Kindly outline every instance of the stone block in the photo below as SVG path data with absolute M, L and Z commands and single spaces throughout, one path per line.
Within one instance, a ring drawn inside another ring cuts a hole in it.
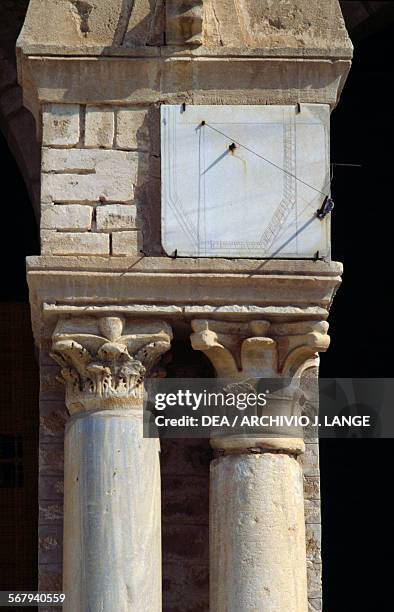
M 163 532 L 163 547 L 167 552 L 168 558 L 174 561 L 177 560 L 181 563 L 191 560 L 198 564 L 208 560 L 209 553 L 208 536 L 208 525 L 190 525 L 186 526 L 178 523 L 176 524 L 167 524 Z M 185 544 L 185 537 L 186 533 L 189 539 L 187 547 Z
M 83 205 L 72 204 L 70 205 L 52 205 L 45 207 L 43 207 L 41 215 L 41 229 L 52 229 L 74 231 L 72 230 L 85 231 L 90 230 L 91 226 L 93 209 L 89 206 Z
M 43 172 L 42 181 L 42 200 L 46 202 L 50 201 L 59 202 L 94 203 L 99 201 L 126 202 L 133 200 L 134 194 L 134 186 L 144 181 L 147 175 L 148 159 L 146 154 L 113 150 L 92 149 L 88 150 L 76 149 L 64 150 L 44 148 L 43 153 L 42 168 Z
M 321 562 L 321 526 L 318 524 L 306 524 L 306 551 L 307 559 L 314 562 Z
M 319 476 L 320 473 L 319 468 L 319 445 L 316 443 L 305 443 L 305 453 L 300 456 L 300 462 L 302 466 L 304 475 L 311 476 Z
M 112 236 L 112 255 L 117 256 L 129 256 L 139 254 L 140 250 L 142 247 L 141 233 L 138 231 L 123 231 L 121 232 L 115 232 Z
M 136 106 L 123 109 L 117 112 L 116 133 L 116 146 L 121 149 L 133 149 L 145 151 L 149 150 L 150 143 L 148 123 L 147 118 L 148 112 L 146 108 Z
M 63 477 L 58 476 L 41 474 L 39 480 L 39 500 L 55 501 L 59 501 L 63 499 L 64 487 Z
M 55 363 L 48 365 L 44 362 L 43 355 L 40 355 L 40 402 L 49 401 L 62 401 L 64 405 L 64 385 L 58 380 L 59 366 Z M 47 360 L 52 360 L 48 354 Z
M 321 521 L 321 515 L 320 500 L 311 500 L 305 499 L 305 522 L 311 524 L 319 524 Z
M 41 500 L 39 504 L 39 525 L 58 525 L 62 526 L 63 520 L 63 502 L 59 500 L 60 501 L 46 500 Z
M 63 437 L 65 425 L 68 419 L 68 414 L 65 406 L 64 397 L 56 401 L 53 400 L 47 401 L 40 400 L 40 427 L 41 439 L 46 436 L 50 437 L 57 436 Z
M 137 228 L 136 211 L 136 206 L 132 205 L 112 204 L 114 205 L 98 206 L 96 209 L 96 227 L 99 232 L 108 232 L 120 230 L 131 230 Z
M 72 104 L 66 105 L 58 104 L 44 105 L 43 116 L 43 145 L 73 147 L 79 143 L 80 135 L 80 109 L 79 105 Z
M 87 147 L 110 148 L 113 146 L 115 131 L 115 116 L 112 109 L 103 107 L 87 106 L 86 110 L 85 127 L 85 144 Z
M 62 592 L 62 569 L 61 558 L 60 562 L 40 565 L 39 570 L 39 590 L 42 592 Z M 57 612 L 60 608 L 56 608 Z
M 308 600 L 308 612 L 321 612 L 323 609 L 323 603 L 321 598 L 315 599 L 316 598 L 312 598 Z
M 186 480 L 183 476 L 162 476 L 162 519 L 164 523 L 178 523 L 184 525 L 206 525 L 208 528 L 209 516 L 209 481 L 205 474 L 189 476 Z
M 320 478 L 315 476 L 304 476 L 304 495 L 305 499 L 312 500 L 320 500 Z
M 109 236 L 104 234 L 88 233 L 67 233 L 48 230 L 41 231 L 42 254 L 63 255 L 109 255 Z
M 63 472 L 64 462 L 63 444 L 54 444 L 48 445 L 41 444 L 39 451 L 39 462 L 40 478 L 42 474 L 57 474 Z
M 208 560 L 204 560 L 202 564 L 193 559 L 182 558 L 180 563 L 178 559 L 172 560 L 165 547 L 164 554 L 165 561 L 163 565 L 163 610 L 170 612 L 196 611 L 209 610 L 209 573 Z M 186 528 L 183 533 L 177 535 L 183 539 L 185 548 L 187 548 L 188 543 L 193 534 L 189 534 Z
M 312 599 L 318 599 L 322 597 L 322 564 L 314 562 L 307 560 L 307 572 L 308 592 L 308 596 Z
M 38 551 L 39 559 L 39 563 L 44 564 L 53 563 L 57 563 L 62 556 L 62 541 L 63 539 L 61 526 L 56 525 L 50 526 L 46 525 L 44 526 L 39 526 L 38 531 L 38 542 L 39 546 Z

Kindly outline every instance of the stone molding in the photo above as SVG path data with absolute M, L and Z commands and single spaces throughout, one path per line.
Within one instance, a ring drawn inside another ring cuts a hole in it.
M 342 265 L 335 262 L 309 261 L 201 259 L 190 258 L 178 259 L 148 257 L 131 258 L 69 257 L 44 256 L 28 258 L 28 279 L 34 336 L 38 346 L 50 338 L 58 319 L 66 316 L 119 316 L 168 321 L 172 326 L 199 318 L 240 321 L 262 319 L 274 322 L 321 321 L 326 319 L 335 293 L 341 282 Z
M 61 376 L 66 388 L 66 404 L 70 413 L 93 410 L 110 410 L 122 408 L 141 408 L 144 390 L 144 378 L 153 374 L 153 368 L 162 354 L 169 350 L 172 337 L 172 331 L 169 325 L 160 321 L 136 321 L 120 317 L 83 318 L 59 319 L 52 337 L 52 357 L 61 367 Z

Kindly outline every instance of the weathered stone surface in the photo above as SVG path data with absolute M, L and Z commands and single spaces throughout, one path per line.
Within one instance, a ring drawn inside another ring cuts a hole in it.
M 41 565 L 39 569 L 39 590 L 42 592 L 62 592 L 62 567 L 61 563 L 50 563 L 52 564 Z
M 113 104 L 126 103 L 134 105 L 144 105 L 161 102 L 172 104 L 190 103 L 194 104 L 294 104 L 301 99 L 303 103 L 329 104 L 333 108 L 337 103 L 350 67 L 350 61 L 340 59 L 336 61 L 301 58 L 290 59 L 274 58 L 250 58 L 238 57 L 229 61 L 228 57 L 162 58 L 160 62 L 153 59 L 131 58 L 125 62 L 124 58 L 114 58 L 109 61 L 104 58 L 85 58 L 84 62 L 72 59 L 30 57 L 28 67 L 23 65 L 24 78 L 31 80 L 34 74 L 35 91 L 31 106 L 36 97 L 44 101 L 49 95 L 53 103 L 63 102 L 84 104 L 94 100 L 98 104 Z M 53 86 L 48 90 L 48 78 Z
M 113 204 L 115 205 L 98 206 L 96 209 L 96 223 L 97 231 L 102 232 L 109 232 L 119 230 L 127 230 L 136 229 L 138 225 L 136 217 L 137 214 L 136 205 L 131 205 Z
M 316 500 L 320 500 L 320 480 L 319 476 L 304 476 L 304 491 L 305 499 Z
M 142 439 L 142 411 L 125 410 L 122 415 L 98 412 L 72 420 L 69 426 L 65 441 L 65 460 L 64 587 L 67 597 L 63 610 L 70 612 L 78 610 L 127 610 L 131 606 L 142 612 L 161 612 L 161 533 L 159 447 L 157 439 Z M 84 528 L 86 519 L 89 523 L 89 529 Z
M 43 111 L 43 145 L 71 147 L 75 146 L 79 143 L 80 135 L 80 106 L 74 105 L 50 104 L 52 105 L 45 105 Z
M 43 174 L 42 179 L 42 201 L 94 203 L 100 201 L 128 202 L 134 198 L 134 186 L 146 179 L 145 172 L 147 168 L 147 156 L 142 153 L 96 149 L 87 150 L 79 149 L 62 150 L 44 148 L 42 163 Z
M 255 610 L 285 610 L 289 612 L 305 612 L 307 608 L 307 586 L 305 564 L 305 534 L 301 468 L 294 459 L 286 455 L 265 453 L 260 455 L 227 456 L 213 461 L 211 467 L 211 598 L 210 606 L 214 610 L 240 610 L 251 612 Z
M 233 304 L 235 295 L 238 307 L 253 305 L 266 308 L 264 319 L 274 321 L 321 320 L 327 317 L 333 295 L 340 283 L 341 265 L 335 262 L 281 261 L 238 260 L 211 259 L 203 260 L 142 257 L 141 252 L 129 257 L 85 256 L 60 257 L 52 255 L 28 258 L 28 278 L 31 294 L 33 327 L 37 341 L 42 343 L 41 332 L 44 326 L 45 310 L 44 304 L 70 304 L 85 309 L 90 305 L 95 305 L 98 313 L 101 306 L 115 306 L 121 309 L 125 304 L 136 305 L 167 304 L 183 309 L 185 321 L 198 316 L 185 311 L 186 306 L 200 306 L 199 316 L 213 318 L 212 309 Z M 237 316 L 231 315 L 230 319 L 248 321 L 257 316 L 243 313 L 238 309 Z M 205 306 L 210 306 L 206 314 L 203 310 Z M 98 294 L 103 299 L 97 304 Z M 220 319 L 226 318 L 222 313 Z
M 68 612 L 79 610 L 126 610 L 132 607 L 143 612 L 161 612 L 161 533 L 159 443 L 157 439 L 143 437 L 143 382 L 145 374 L 150 373 L 160 356 L 170 348 L 171 328 L 165 323 L 127 320 L 121 317 L 85 318 L 59 320 L 53 335 L 52 355 L 61 367 L 61 373 L 66 385 L 66 404 L 72 416 L 67 428 L 65 440 L 64 555 L 64 589 L 67 596 L 63 609 Z
M 224 258 L 189 258 L 147 257 L 142 259 L 138 257 L 131 257 L 123 261 L 102 258 L 92 256 L 89 260 L 70 257 L 70 258 L 30 256 L 27 261 L 29 270 L 43 270 L 47 271 L 60 270 L 99 270 L 103 272 L 125 271 L 125 266 L 146 273 L 151 272 L 177 274 L 188 274 L 191 279 L 197 274 L 208 274 L 216 279 L 229 274 L 242 277 L 250 277 L 254 283 L 261 278 L 282 278 L 285 285 L 290 283 L 292 279 L 308 281 L 312 279 L 314 283 L 335 282 L 334 291 L 339 287 L 344 266 L 338 261 L 280 260 L 240 259 L 231 260 Z M 263 302 L 257 299 L 251 301 L 249 305 Z M 303 302 L 300 298 L 301 290 L 299 290 L 297 303 Z M 334 297 L 330 295 L 331 302 Z M 271 302 L 275 301 L 270 296 Z M 287 302 L 286 308 L 290 307 Z M 243 301 L 237 300 L 239 304 Z
M 63 399 L 64 391 L 63 392 L 60 400 L 54 401 L 46 401 L 40 398 L 40 438 L 41 442 L 51 442 L 55 436 L 61 443 L 63 439 L 65 425 L 68 418 Z
M 39 500 L 46 501 L 59 501 L 63 500 L 63 492 L 64 490 L 63 477 L 41 474 L 39 480 Z
M 314 562 L 321 562 L 321 524 L 312 524 L 308 523 L 306 526 L 306 543 L 307 559 Z
M 39 450 L 39 459 L 40 473 L 48 475 L 57 475 L 63 472 L 64 457 L 62 444 L 56 444 L 58 445 L 50 444 L 50 445 L 41 443 Z
M 44 229 L 41 233 L 41 246 L 43 254 L 71 255 L 69 254 L 90 255 L 94 254 L 99 255 L 109 255 L 109 235 L 87 232 L 83 233 L 76 233 L 58 232 Z
M 202 525 L 205 521 L 208 528 L 207 515 L 207 511 L 209 504 L 209 489 L 207 479 L 205 474 L 195 476 L 196 469 L 192 470 L 192 475 L 186 478 L 180 471 L 178 467 L 174 476 L 163 474 L 163 463 L 162 465 L 162 518 L 164 523 L 183 525 Z
M 137 149 L 143 151 L 149 150 L 150 143 L 149 136 L 149 131 L 147 122 L 148 112 L 146 108 L 136 106 L 123 109 L 117 111 L 116 130 L 116 146 L 121 149 Z
M 204 48 L 227 49 L 284 49 L 294 53 L 299 49 L 327 55 L 336 51 L 350 55 L 351 47 L 337 0 L 320 0 L 318 4 L 300 0 L 293 0 L 293 9 L 289 11 L 287 5 L 278 5 L 267 0 L 248 0 L 239 5 L 232 0 L 213 0 L 204 3 L 204 21 L 202 0 L 168 0 L 165 25 L 163 21 L 163 6 L 161 2 L 153 7 L 145 0 L 137 0 L 132 3 L 119 0 L 96 0 L 93 5 L 69 5 L 61 0 L 31 0 L 30 8 L 19 43 L 23 47 L 32 46 L 50 50 L 54 47 L 64 54 L 79 49 L 79 54 L 94 52 L 98 55 L 112 55 L 123 49 L 130 54 L 140 45 L 162 44 L 163 38 L 159 34 L 166 32 L 168 44 L 197 45 L 204 43 Z M 48 22 L 52 24 L 51 28 L 46 27 Z
M 308 603 L 308 612 L 321 612 L 323 609 L 323 603 L 322 599 L 309 598 Z
M 304 505 L 305 507 L 305 522 L 312 524 L 320 524 L 321 520 L 320 500 L 318 499 L 311 500 L 305 499 Z
M 167 0 L 165 7 L 166 11 L 166 43 L 169 45 L 183 45 L 187 44 L 200 45 L 203 43 L 203 23 L 204 5 L 203 0 Z
M 248 323 L 236 323 L 214 320 L 194 319 L 192 323 L 193 334 L 191 336 L 192 347 L 203 352 L 211 361 L 219 378 L 228 379 L 234 382 L 245 382 L 253 385 L 255 378 L 280 379 L 292 379 L 292 386 L 287 385 L 277 393 L 271 393 L 268 403 L 272 412 L 277 415 L 288 416 L 296 414 L 299 378 L 303 370 L 317 356 L 318 352 L 327 350 L 330 341 L 327 335 L 328 326 L 327 322 L 305 322 L 273 324 L 266 320 L 255 320 Z M 297 454 L 304 452 L 303 429 L 294 427 L 292 434 L 272 436 L 272 428 L 257 428 L 246 435 L 237 430 L 229 435 L 218 430 L 211 438 L 211 444 L 216 448 L 229 449 L 266 448 L 287 450 L 292 453 Z
M 139 253 L 142 247 L 142 239 L 141 232 L 137 231 L 123 231 L 121 232 L 116 232 L 112 234 L 112 255 L 117 256 L 130 256 Z
M 319 447 L 318 443 L 305 443 L 305 453 L 300 457 L 300 461 L 303 469 L 304 475 L 309 476 L 319 476 Z
M 62 501 L 57 502 L 50 500 L 40 500 L 39 509 L 39 525 L 46 525 L 62 527 L 63 515 L 63 505 Z M 51 560 L 56 561 L 56 558 Z
M 82 411 L 97 410 L 111 410 L 124 408 L 131 409 L 134 405 L 140 410 L 143 397 L 143 381 L 146 374 L 150 374 L 153 367 L 161 355 L 169 350 L 172 337 L 171 327 L 167 323 L 160 321 L 142 321 L 110 316 L 95 318 L 86 316 L 78 318 L 59 319 L 52 337 L 53 341 L 51 356 L 61 367 L 61 374 L 66 386 L 66 405 L 71 414 Z
M 87 147 L 100 148 L 111 148 L 114 142 L 115 128 L 115 118 L 113 109 L 93 106 L 87 106 L 85 120 L 85 144 Z
M 43 206 L 41 214 L 41 229 L 50 229 L 74 231 L 91 230 L 92 214 L 93 209 L 88 206 L 73 204 L 75 205 L 57 205 Z
M 318 562 L 315 562 L 308 560 L 307 564 L 308 594 L 311 599 L 320 599 L 322 596 L 322 564 Z

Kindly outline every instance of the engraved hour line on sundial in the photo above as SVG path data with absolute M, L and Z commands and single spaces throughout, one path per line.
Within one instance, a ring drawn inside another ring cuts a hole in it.
M 283 141 L 284 163 L 283 168 L 278 167 L 283 173 L 283 197 L 281 202 L 273 214 L 267 226 L 259 240 L 252 241 L 253 246 L 260 248 L 264 252 L 268 252 L 281 233 L 282 227 L 287 217 L 296 205 L 297 199 L 296 154 L 296 127 L 295 116 L 289 111 L 287 120 L 283 119 Z M 204 220 L 203 226 L 204 235 L 206 231 L 205 222 L 205 173 L 211 168 L 213 164 L 206 169 L 201 174 L 201 166 L 205 168 L 205 154 L 203 162 L 201 159 L 201 150 L 205 153 L 205 137 L 201 148 L 201 137 L 199 143 L 200 152 L 199 156 L 200 172 L 198 207 L 198 229 L 197 242 L 200 247 L 200 243 L 201 215 Z M 209 127 L 221 134 L 226 138 L 232 139 L 204 121 L 201 122 L 200 127 Z M 223 153 L 222 157 L 228 152 L 233 153 L 236 147 L 234 141 L 229 147 L 227 151 Z M 201 192 L 204 195 L 203 214 L 201 214 Z M 206 237 L 203 242 L 206 252 Z M 238 143 L 240 147 L 246 148 L 242 144 Z M 201 178 L 204 184 L 201 188 Z M 234 243 L 234 248 L 240 246 Z M 215 248 L 212 242 L 211 248 Z
M 264 160 L 281 170 L 283 174 L 283 196 L 281 201 L 277 208 L 274 212 L 267 226 L 259 239 L 253 242 L 253 245 L 259 248 L 264 252 L 268 252 L 280 234 L 284 223 L 287 217 L 296 205 L 297 199 L 296 155 L 296 127 L 295 116 L 289 111 L 287 119 L 283 121 L 283 141 L 284 163 L 283 169 L 268 160 Z M 203 120 L 201 127 L 207 126 L 231 140 L 231 137 L 221 132 Z M 241 147 L 251 150 L 240 143 L 237 144 Z
M 195 247 L 199 250 L 198 237 L 198 231 L 194 224 L 188 216 L 186 211 L 184 209 L 177 192 L 175 169 L 177 167 L 176 134 L 176 119 L 167 107 L 165 110 L 165 120 L 168 127 L 167 129 L 172 131 L 173 135 L 172 142 L 172 152 L 170 149 L 170 139 L 167 137 L 167 158 L 168 160 L 172 159 L 171 172 L 171 179 L 167 187 L 167 200 L 180 226 L 184 232 L 191 240 Z
M 283 149 L 284 153 L 283 180 L 283 196 L 282 200 L 273 214 L 266 228 L 260 238 L 261 247 L 264 252 L 268 252 L 271 248 L 281 232 L 282 227 L 287 217 L 296 205 L 297 199 L 296 166 L 296 127 L 295 116 L 291 113 L 289 113 L 287 121 L 284 121 L 283 134 Z

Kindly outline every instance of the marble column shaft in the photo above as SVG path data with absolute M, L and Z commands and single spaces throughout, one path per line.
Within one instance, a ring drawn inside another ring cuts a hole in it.
M 155 362 L 170 346 L 171 330 L 167 324 L 159 322 L 137 322 L 117 317 L 91 318 L 59 320 L 53 336 L 53 356 L 62 366 L 62 377 L 66 384 L 66 403 L 71 416 L 66 428 L 65 443 L 64 558 L 64 590 L 66 594 L 65 612 L 161 612 L 161 514 L 159 448 L 158 439 L 143 439 L 143 415 L 144 377 L 152 372 Z
M 218 456 L 211 464 L 210 499 L 210 612 L 308 612 L 304 505 L 302 470 L 296 456 L 304 451 L 303 438 L 275 437 L 259 432 L 248 435 L 220 435 L 210 440 Z M 326 322 L 270 324 L 267 320 L 241 324 L 196 320 L 192 324 L 194 332 L 191 338 L 193 347 L 204 352 L 212 362 L 219 377 L 244 387 L 245 383 L 252 386 L 261 378 L 291 380 L 295 390 L 302 371 L 317 360 L 318 351 L 325 351 L 329 344 Z M 290 414 L 294 412 L 295 396 L 290 393 L 287 398 L 281 391 L 277 407 Z

